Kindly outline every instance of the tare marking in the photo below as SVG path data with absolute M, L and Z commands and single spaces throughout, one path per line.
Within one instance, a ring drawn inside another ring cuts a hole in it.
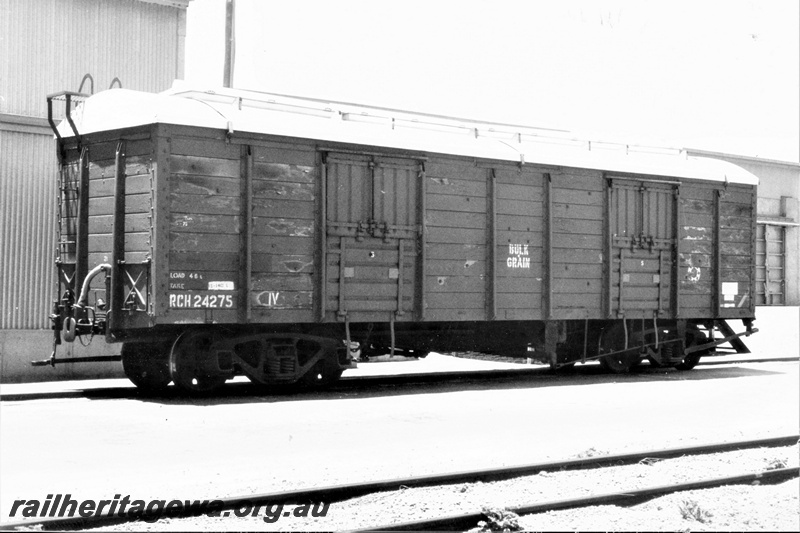
M 509 244 L 509 256 L 507 259 L 507 267 L 516 269 L 521 268 L 530 269 L 529 244 Z

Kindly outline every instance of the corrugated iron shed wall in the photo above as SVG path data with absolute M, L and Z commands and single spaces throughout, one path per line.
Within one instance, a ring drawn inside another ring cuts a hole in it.
M 185 10 L 132 0 L 0 0 L 3 36 L 0 40 L 3 75 L 0 81 L 0 113 L 46 117 L 46 94 L 64 90 L 78 90 L 84 74 L 91 74 L 94 80 L 94 93 L 108 88 L 116 76 L 125 88 L 149 91 L 160 91 L 169 87 L 174 79 L 182 77 L 182 42 L 185 24 Z M 88 82 L 83 89 L 89 91 Z
M 55 245 L 54 224 L 54 212 L 56 183 L 54 177 L 57 171 L 54 155 L 53 139 L 40 134 L 2 131 L 0 135 L 0 216 L 3 230 L 0 236 L 0 310 L 0 329 L 28 329 L 45 328 L 54 286 L 54 271 L 53 264 Z
M 134 0 L 0 0 L 0 223 L 0 330 L 25 330 L 49 328 L 48 316 L 54 293 L 54 281 L 56 156 L 55 143 L 44 118 L 47 113 L 46 94 L 65 90 L 77 91 L 85 74 L 90 74 L 94 81 L 94 93 L 107 89 L 116 77 L 125 88 L 157 92 L 170 87 L 173 81 L 183 75 L 186 2 L 167 2 L 163 4 Z M 88 81 L 82 90 L 91 92 Z

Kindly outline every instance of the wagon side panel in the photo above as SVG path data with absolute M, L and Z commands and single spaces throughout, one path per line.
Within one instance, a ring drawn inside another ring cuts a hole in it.
M 749 318 L 754 316 L 755 304 L 755 285 L 754 278 L 756 249 L 755 251 L 756 187 L 730 185 L 718 193 L 718 213 L 719 265 L 718 308 L 719 316 L 725 318 Z
M 642 318 L 647 319 L 674 318 L 676 306 L 675 293 L 675 265 L 677 249 L 677 238 L 676 225 L 680 182 L 636 175 L 630 176 L 606 174 L 608 216 L 607 254 L 609 258 L 607 274 L 609 291 L 606 298 L 609 318 Z
M 422 248 L 421 195 L 424 166 L 423 160 L 411 157 L 395 157 L 391 155 L 347 150 L 322 151 L 324 177 L 323 181 L 324 194 L 320 205 L 324 206 L 324 231 L 320 232 L 324 271 L 321 276 L 324 296 L 323 319 L 331 321 L 414 321 L 420 316 L 419 274 Z
M 544 235 L 543 204 L 545 170 L 528 167 L 506 167 L 494 167 L 493 219 L 495 254 L 494 262 L 495 272 L 493 277 L 496 318 L 500 320 L 538 320 L 542 318 Z
M 153 146 L 149 133 L 133 135 L 124 135 L 120 138 L 94 143 L 87 149 L 90 155 L 88 167 L 90 199 L 88 223 L 89 234 L 88 261 L 89 269 L 101 264 L 111 264 L 111 294 L 105 295 L 110 311 L 109 328 L 113 330 L 148 327 L 154 312 L 152 277 L 153 233 L 152 219 L 153 199 Z M 102 275 L 92 279 L 92 290 L 105 293 Z
M 80 297 L 84 282 L 92 271 L 97 272 L 90 279 L 85 296 L 84 308 L 108 309 L 109 327 L 115 333 L 128 328 L 142 328 L 150 325 L 153 311 L 153 290 L 151 284 L 151 262 L 153 235 L 151 226 L 153 149 L 149 130 L 137 129 L 87 136 L 71 144 L 59 173 L 58 212 L 58 246 L 56 259 L 59 272 L 59 297 L 67 290 L 73 290 L 75 301 Z M 80 317 L 84 320 L 102 318 L 96 316 Z
M 603 280 L 605 251 L 604 243 L 605 191 L 604 182 L 599 172 L 574 169 L 565 169 L 560 172 L 551 174 L 547 201 L 550 212 L 548 216 L 550 228 L 548 232 L 551 256 L 546 265 L 552 269 L 550 273 L 545 268 L 545 275 L 549 277 L 551 288 L 545 300 L 549 313 L 547 318 L 566 319 L 605 318 L 602 308 L 604 287 Z
M 317 156 L 312 147 L 299 144 L 268 143 L 250 148 L 249 163 L 249 193 L 245 192 L 244 201 L 250 196 L 250 241 L 242 247 L 243 253 L 249 253 L 250 278 L 248 292 L 249 320 L 259 323 L 272 322 L 310 322 L 314 321 L 316 270 L 315 253 L 318 187 L 320 174 Z
M 426 261 L 425 284 L 425 318 L 429 321 L 450 321 L 483 320 L 487 319 L 487 242 L 488 230 L 487 189 L 489 169 L 476 166 L 471 160 L 438 157 L 427 162 L 425 188 Z
M 679 298 L 680 306 L 679 316 L 683 318 L 698 317 L 712 318 L 716 271 L 715 250 L 715 229 L 716 225 L 715 204 L 716 189 L 710 186 L 694 183 L 684 183 L 681 188 L 678 228 L 680 235 L 678 265 Z
M 236 323 L 241 302 L 239 272 L 243 265 L 240 255 L 242 215 L 241 147 L 224 142 L 219 133 L 165 126 L 160 140 L 157 194 L 162 203 L 157 204 L 156 225 L 167 225 L 155 256 L 156 287 L 164 289 L 159 307 L 168 323 Z
M 684 184 L 681 188 L 679 230 L 680 234 L 678 271 L 680 312 L 682 318 L 752 318 L 754 311 L 753 295 L 755 217 L 755 187 L 740 186 L 694 182 Z

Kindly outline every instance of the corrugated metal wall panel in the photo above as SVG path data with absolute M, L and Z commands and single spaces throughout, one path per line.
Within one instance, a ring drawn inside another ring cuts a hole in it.
M 156 92 L 168 88 L 182 70 L 181 40 L 185 34 L 183 9 L 135 0 L 0 0 L 0 113 L 33 117 L 46 117 L 46 94 L 65 90 L 78 91 L 83 76 L 88 73 L 94 78 L 94 93 L 107 89 L 116 76 L 125 88 Z M 13 125 L 0 131 L 0 303 L 0 329 L 37 329 L 50 327 L 47 318 L 54 293 L 55 206 L 57 169 L 54 141 L 49 134 L 22 133 Z M 83 91 L 91 91 L 88 83 Z
M 10 19 L 9 0 L 0 0 L 0 33 L 3 37 L 0 38 L 0 113 L 8 113 L 7 105 L 9 77 L 9 62 L 8 57 L 10 54 L 10 38 L 9 40 L 11 22 Z
M 36 0 L 0 0 L 4 34 L 0 56 L 4 75 L 0 81 L 0 112 L 42 117 L 46 116 L 45 94 L 66 90 L 78 90 L 84 74 L 91 74 L 94 80 L 94 93 L 109 88 L 114 78 L 118 77 L 125 88 L 156 92 L 169 88 L 179 72 L 179 38 L 181 15 L 179 9 L 131 0 Z M 83 88 L 89 92 L 89 84 Z
M 54 287 L 55 211 L 56 167 L 54 139 L 42 135 L 2 131 L 0 136 L 0 218 L 2 225 L 0 232 L 0 310 L 0 329 L 33 329 L 49 327 L 48 318 Z

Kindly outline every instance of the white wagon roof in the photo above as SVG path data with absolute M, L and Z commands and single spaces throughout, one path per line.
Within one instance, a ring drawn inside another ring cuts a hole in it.
M 408 150 L 529 163 L 661 176 L 672 178 L 688 178 L 757 185 L 759 178 L 730 162 L 704 157 L 690 156 L 682 150 L 578 139 L 568 132 L 556 130 L 468 120 L 382 108 L 232 89 L 200 90 L 177 83 L 172 89 L 158 94 L 119 89 L 103 91 L 86 99 L 71 115 L 79 133 L 84 134 L 156 123 L 196 126 L 239 132 L 259 133 Z M 65 120 L 58 128 L 62 136 L 69 137 L 74 134 Z

